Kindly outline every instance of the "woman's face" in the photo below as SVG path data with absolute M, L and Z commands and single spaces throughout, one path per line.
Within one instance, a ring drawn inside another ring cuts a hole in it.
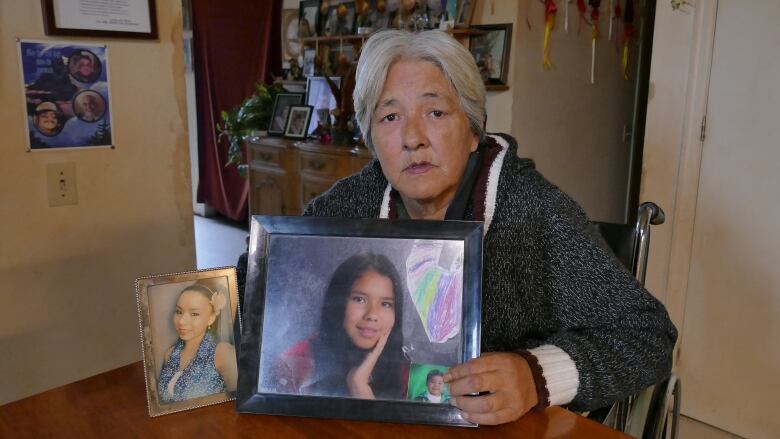
M 403 196 L 424 204 L 440 205 L 449 203 L 456 192 L 470 153 L 476 150 L 479 140 L 470 130 L 468 120 L 451 85 L 439 68 L 432 63 L 420 61 L 399 61 L 390 67 L 385 84 L 371 122 L 372 140 L 385 176 L 394 188 Z
M 343 328 L 354 345 L 362 349 L 370 349 L 374 347 L 381 336 L 391 331 L 395 321 L 395 301 L 392 282 L 389 278 L 374 271 L 366 271 L 353 284 L 347 299 Z
M 443 376 L 435 375 L 428 381 L 427 385 L 428 391 L 431 395 L 438 396 L 442 395 L 443 381 Z
M 181 294 L 177 303 L 173 319 L 175 326 L 180 338 L 185 341 L 196 339 L 204 334 L 209 326 L 214 322 L 216 318 L 211 303 L 206 297 L 199 293 L 194 291 L 186 291 Z
M 44 111 L 37 114 L 37 124 L 40 129 L 46 132 L 53 132 L 57 127 L 58 123 L 57 116 L 56 112 L 52 111 Z
M 88 58 L 83 58 L 78 61 L 77 67 L 78 71 L 82 76 L 86 78 L 92 75 L 93 69 L 92 63 Z
M 87 95 L 81 103 L 81 106 L 83 110 L 84 113 L 92 114 L 95 112 L 96 108 L 95 102 L 93 97 Z

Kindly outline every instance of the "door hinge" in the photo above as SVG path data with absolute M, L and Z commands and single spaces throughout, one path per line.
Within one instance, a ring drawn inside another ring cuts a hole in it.
M 700 140 L 700 141 L 704 141 L 706 137 L 706 129 L 707 119 L 706 114 L 705 114 L 702 119 L 701 123 Z

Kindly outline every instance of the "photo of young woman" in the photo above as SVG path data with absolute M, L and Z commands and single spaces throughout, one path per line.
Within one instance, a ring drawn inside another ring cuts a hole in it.
M 136 288 L 149 415 L 153 417 L 232 400 L 235 396 L 238 373 L 234 333 L 241 330 L 238 316 L 238 297 L 235 269 L 230 266 L 203 270 L 148 276 L 136 279 Z
M 269 379 L 264 380 L 265 392 L 286 394 L 338 396 L 366 399 L 405 399 L 409 364 L 402 352 L 403 337 L 401 328 L 404 290 L 397 269 L 386 256 L 370 252 L 364 252 L 350 256 L 338 265 L 326 286 L 319 330 L 310 337 L 296 343 L 281 353 L 274 363 Z
M 219 339 L 216 330 L 221 313 L 227 304 L 227 294 L 197 282 L 184 288 L 179 295 L 171 317 L 178 336 L 174 344 L 167 349 L 157 383 L 158 394 L 161 403 L 177 402 L 235 390 L 237 378 L 237 369 L 234 345 Z

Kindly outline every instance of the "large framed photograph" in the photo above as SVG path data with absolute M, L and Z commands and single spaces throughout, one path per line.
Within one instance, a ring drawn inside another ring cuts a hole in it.
M 298 138 L 303 139 L 307 137 L 306 129 L 307 129 L 312 112 L 312 107 L 307 105 L 295 105 L 290 106 L 289 113 L 284 135 L 290 138 Z
M 237 383 L 236 342 L 240 332 L 236 275 L 234 266 L 197 271 L 144 277 L 136 279 L 136 288 L 149 415 L 153 417 L 233 400 Z
M 482 30 L 484 33 L 469 36 L 469 49 L 474 57 L 484 82 L 488 84 L 507 85 L 512 29 L 512 23 L 506 24 L 476 25 L 471 28 Z
M 475 222 L 253 216 L 245 297 L 246 312 L 240 348 L 237 406 L 238 412 L 467 426 L 471 426 L 449 402 L 449 394 L 441 376 L 452 366 L 477 357 L 480 350 L 481 272 L 483 224 Z
M 307 77 L 307 91 L 306 104 L 313 107 L 313 113 L 307 131 L 307 135 L 310 135 L 316 131 L 319 125 L 324 129 L 329 129 L 333 121 L 331 112 L 336 109 L 337 101 L 332 89 L 325 78 L 321 76 Z M 339 88 L 341 84 L 341 77 L 329 77 Z
M 120 1 L 108 0 L 41 0 L 44 23 L 44 28 L 46 35 L 61 35 L 87 37 L 107 37 L 149 39 L 158 39 L 158 34 L 155 4 L 155 0 Z
M 295 105 L 300 105 L 303 101 L 303 94 L 299 93 L 279 93 L 276 96 L 272 113 L 272 117 L 268 129 L 268 133 L 271 135 L 284 135 L 286 124 L 288 117 L 290 106 Z

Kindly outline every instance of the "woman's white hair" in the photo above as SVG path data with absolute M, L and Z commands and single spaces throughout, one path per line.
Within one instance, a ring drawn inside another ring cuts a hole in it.
M 367 40 L 362 49 L 356 73 L 356 80 L 353 98 L 357 121 L 367 146 L 373 153 L 374 149 L 371 131 L 371 119 L 376 108 L 390 67 L 399 60 L 417 60 L 432 63 L 438 67 L 451 84 L 468 119 L 471 131 L 481 140 L 486 116 L 485 103 L 485 87 L 473 57 L 467 49 L 446 32 L 434 30 L 416 33 L 398 30 L 384 30 L 376 33 Z

